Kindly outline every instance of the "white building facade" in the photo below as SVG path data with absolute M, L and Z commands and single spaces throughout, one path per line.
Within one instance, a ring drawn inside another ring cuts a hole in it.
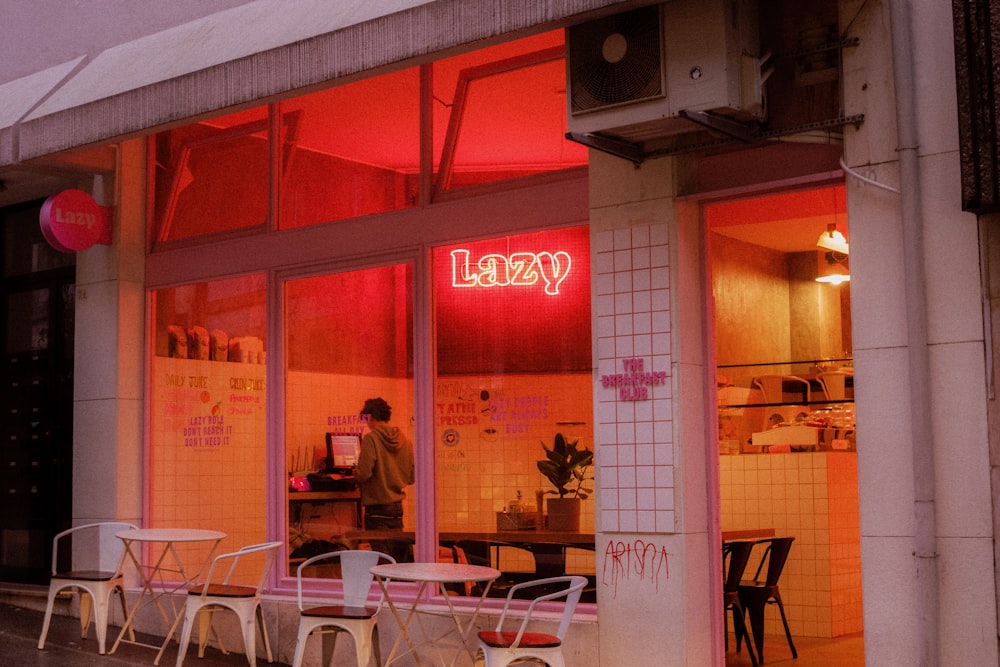
M 826 7 L 836 16 L 838 114 L 827 124 L 794 123 L 779 137 L 761 137 L 755 118 L 683 121 L 713 139 L 707 147 L 683 144 L 690 132 L 663 131 L 629 142 L 578 137 L 590 146 L 585 168 L 478 198 L 421 200 L 405 210 L 347 221 L 341 254 L 361 254 L 382 235 L 402 235 L 399 246 L 426 249 L 475 229 L 474 238 L 584 225 L 589 230 L 592 419 L 587 431 L 596 455 L 593 505 L 595 602 L 583 604 L 567 641 L 568 665 L 723 664 L 720 531 L 730 528 L 723 491 L 733 475 L 718 455 L 716 331 L 706 209 L 714 204 L 815 185 L 844 184 L 852 248 L 850 309 L 857 423 L 856 490 L 865 663 L 875 665 L 998 664 L 997 613 L 992 366 L 990 218 L 963 211 L 954 38 L 949 4 L 842 0 Z M 98 2 L 63 15 L 62 3 L 0 3 L 0 23 L 13 28 L 26 49 L 0 66 L 0 205 L 9 206 L 79 187 L 113 210 L 113 242 L 76 253 L 73 523 L 115 519 L 149 525 L 152 496 L 150 395 L 154 390 L 152 293 L 191 283 L 323 262 L 331 255 L 311 231 L 235 236 L 206 245 L 182 244 L 152 252 L 150 136 L 190 124 L 518 39 L 602 19 L 652 3 L 587 0 L 536 2 L 397 1 L 329 3 L 183 2 L 153 18 L 134 13 L 103 15 Z M 276 575 L 266 603 L 278 660 L 288 661 L 294 650 L 297 609 L 288 578 Z M 792 617 L 793 634 L 831 636 L 829 588 Z M 645 401 L 626 401 L 602 379 L 638 369 L 664 375 Z M 786 525 L 813 554 L 802 567 L 830 566 L 829 538 L 805 539 L 816 526 L 798 516 Z M 418 350 L 414 354 L 413 415 L 434 415 L 434 400 L 418 389 L 436 363 Z M 259 528 L 272 539 L 284 539 L 288 518 L 270 510 Z M 286 505 L 281 475 L 272 473 L 264 492 L 269 508 Z M 763 18 L 796 14 L 794 3 L 763 3 Z M 433 424 L 415 419 L 415 439 L 436 442 Z M 284 439 L 283 423 L 268 416 L 266 440 Z M 284 452 L 266 451 L 268 469 L 282 469 Z M 437 530 L 422 514 L 415 519 L 417 536 Z M 430 306 L 417 298 L 413 319 L 430 318 Z M 782 99 L 767 99 L 771 119 L 781 116 Z M 692 3 L 668 0 L 663 11 L 686 11 Z M 417 488 L 441 486 L 418 470 Z M 741 334 L 753 338 L 762 324 L 749 320 Z M 804 31 L 805 16 L 786 20 L 792 31 Z M 527 217 L 513 223 L 497 203 Z M 417 558 L 433 558 L 433 547 L 417 546 Z M 815 498 L 814 515 L 836 501 Z M 783 506 L 794 501 L 772 495 L 767 502 Z M 690 39 L 667 32 L 667 45 Z M 757 76 L 769 68 L 758 52 Z M 268 375 L 268 391 L 282 384 Z

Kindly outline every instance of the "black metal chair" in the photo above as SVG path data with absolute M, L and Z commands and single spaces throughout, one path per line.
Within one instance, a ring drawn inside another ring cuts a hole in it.
M 767 545 L 752 581 L 742 581 L 738 588 L 738 597 L 748 616 L 759 663 L 764 664 L 763 650 L 764 634 L 764 612 L 767 604 L 776 604 L 779 610 L 785 633 L 793 658 L 797 658 L 797 654 L 791 635 L 780 594 L 778 583 L 788 557 L 794 538 L 790 537 L 762 539 L 756 543 Z M 759 579 L 766 563 L 765 579 Z M 741 640 L 737 634 L 737 650 Z
M 453 544 L 453 548 L 463 550 L 469 564 L 495 567 L 501 571 L 501 577 L 492 583 L 489 593 L 490 597 L 505 597 L 510 587 L 518 583 L 535 578 L 532 572 L 514 572 L 504 568 L 501 559 L 501 550 L 514 550 L 520 553 L 526 559 L 532 556 L 531 550 L 522 545 L 518 545 L 496 540 L 470 539 L 457 540 Z M 481 591 L 478 584 L 473 591 L 477 594 Z
M 739 597 L 739 587 L 755 543 L 751 541 L 734 541 L 723 544 L 723 560 L 724 582 L 723 590 L 724 602 L 723 614 L 724 618 L 724 633 L 726 650 L 728 650 L 728 612 L 732 610 L 734 627 L 738 651 L 742 640 L 745 640 L 752 665 L 756 667 L 758 663 L 756 657 L 746 625 L 745 612 Z

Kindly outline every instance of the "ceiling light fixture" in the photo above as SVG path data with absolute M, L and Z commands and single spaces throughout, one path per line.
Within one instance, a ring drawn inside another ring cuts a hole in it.
M 826 231 L 822 233 L 817 241 L 817 246 L 824 249 L 845 255 L 849 255 L 849 246 L 845 235 L 837 229 L 836 223 L 830 223 Z
M 835 251 L 820 251 L 818 254 L 818 271 L 815 280 L 818 282 L 838 285 L 851 280 L 848 265 L 848 254 Z

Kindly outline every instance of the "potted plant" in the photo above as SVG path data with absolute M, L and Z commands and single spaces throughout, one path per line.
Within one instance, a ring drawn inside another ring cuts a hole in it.
M 537 461 L 537 468 L 550 482 L 556 489 L 545 492 L 558 497 L 546 500 L 548 515 L 548 529 L 558 531 L 572 531 L 579 530 L 580 509 L 582 500 L 586 499 L 593 490 L 584 485 L 586 481 L 593 478 L 586 473 L 593 462 L 593 451 L 579 445 L 579 440 L 567 440 L 562 433 L 556 433 L 552 448 L 541 442 L 547 458 Z

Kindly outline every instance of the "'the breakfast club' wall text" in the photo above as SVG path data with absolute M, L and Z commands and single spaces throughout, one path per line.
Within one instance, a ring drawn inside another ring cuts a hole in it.
M 667 375 L 665 371 L 645 371 L 643 358 L 628 358 L 622 360 L 624 372 L 615 374 L 606 374 L 601 376 L 601 383 L 603 388 L 613 387 L 617 388 L 619 401 L 641 401 L 650 399 L 650 387 L 665 384 Z

